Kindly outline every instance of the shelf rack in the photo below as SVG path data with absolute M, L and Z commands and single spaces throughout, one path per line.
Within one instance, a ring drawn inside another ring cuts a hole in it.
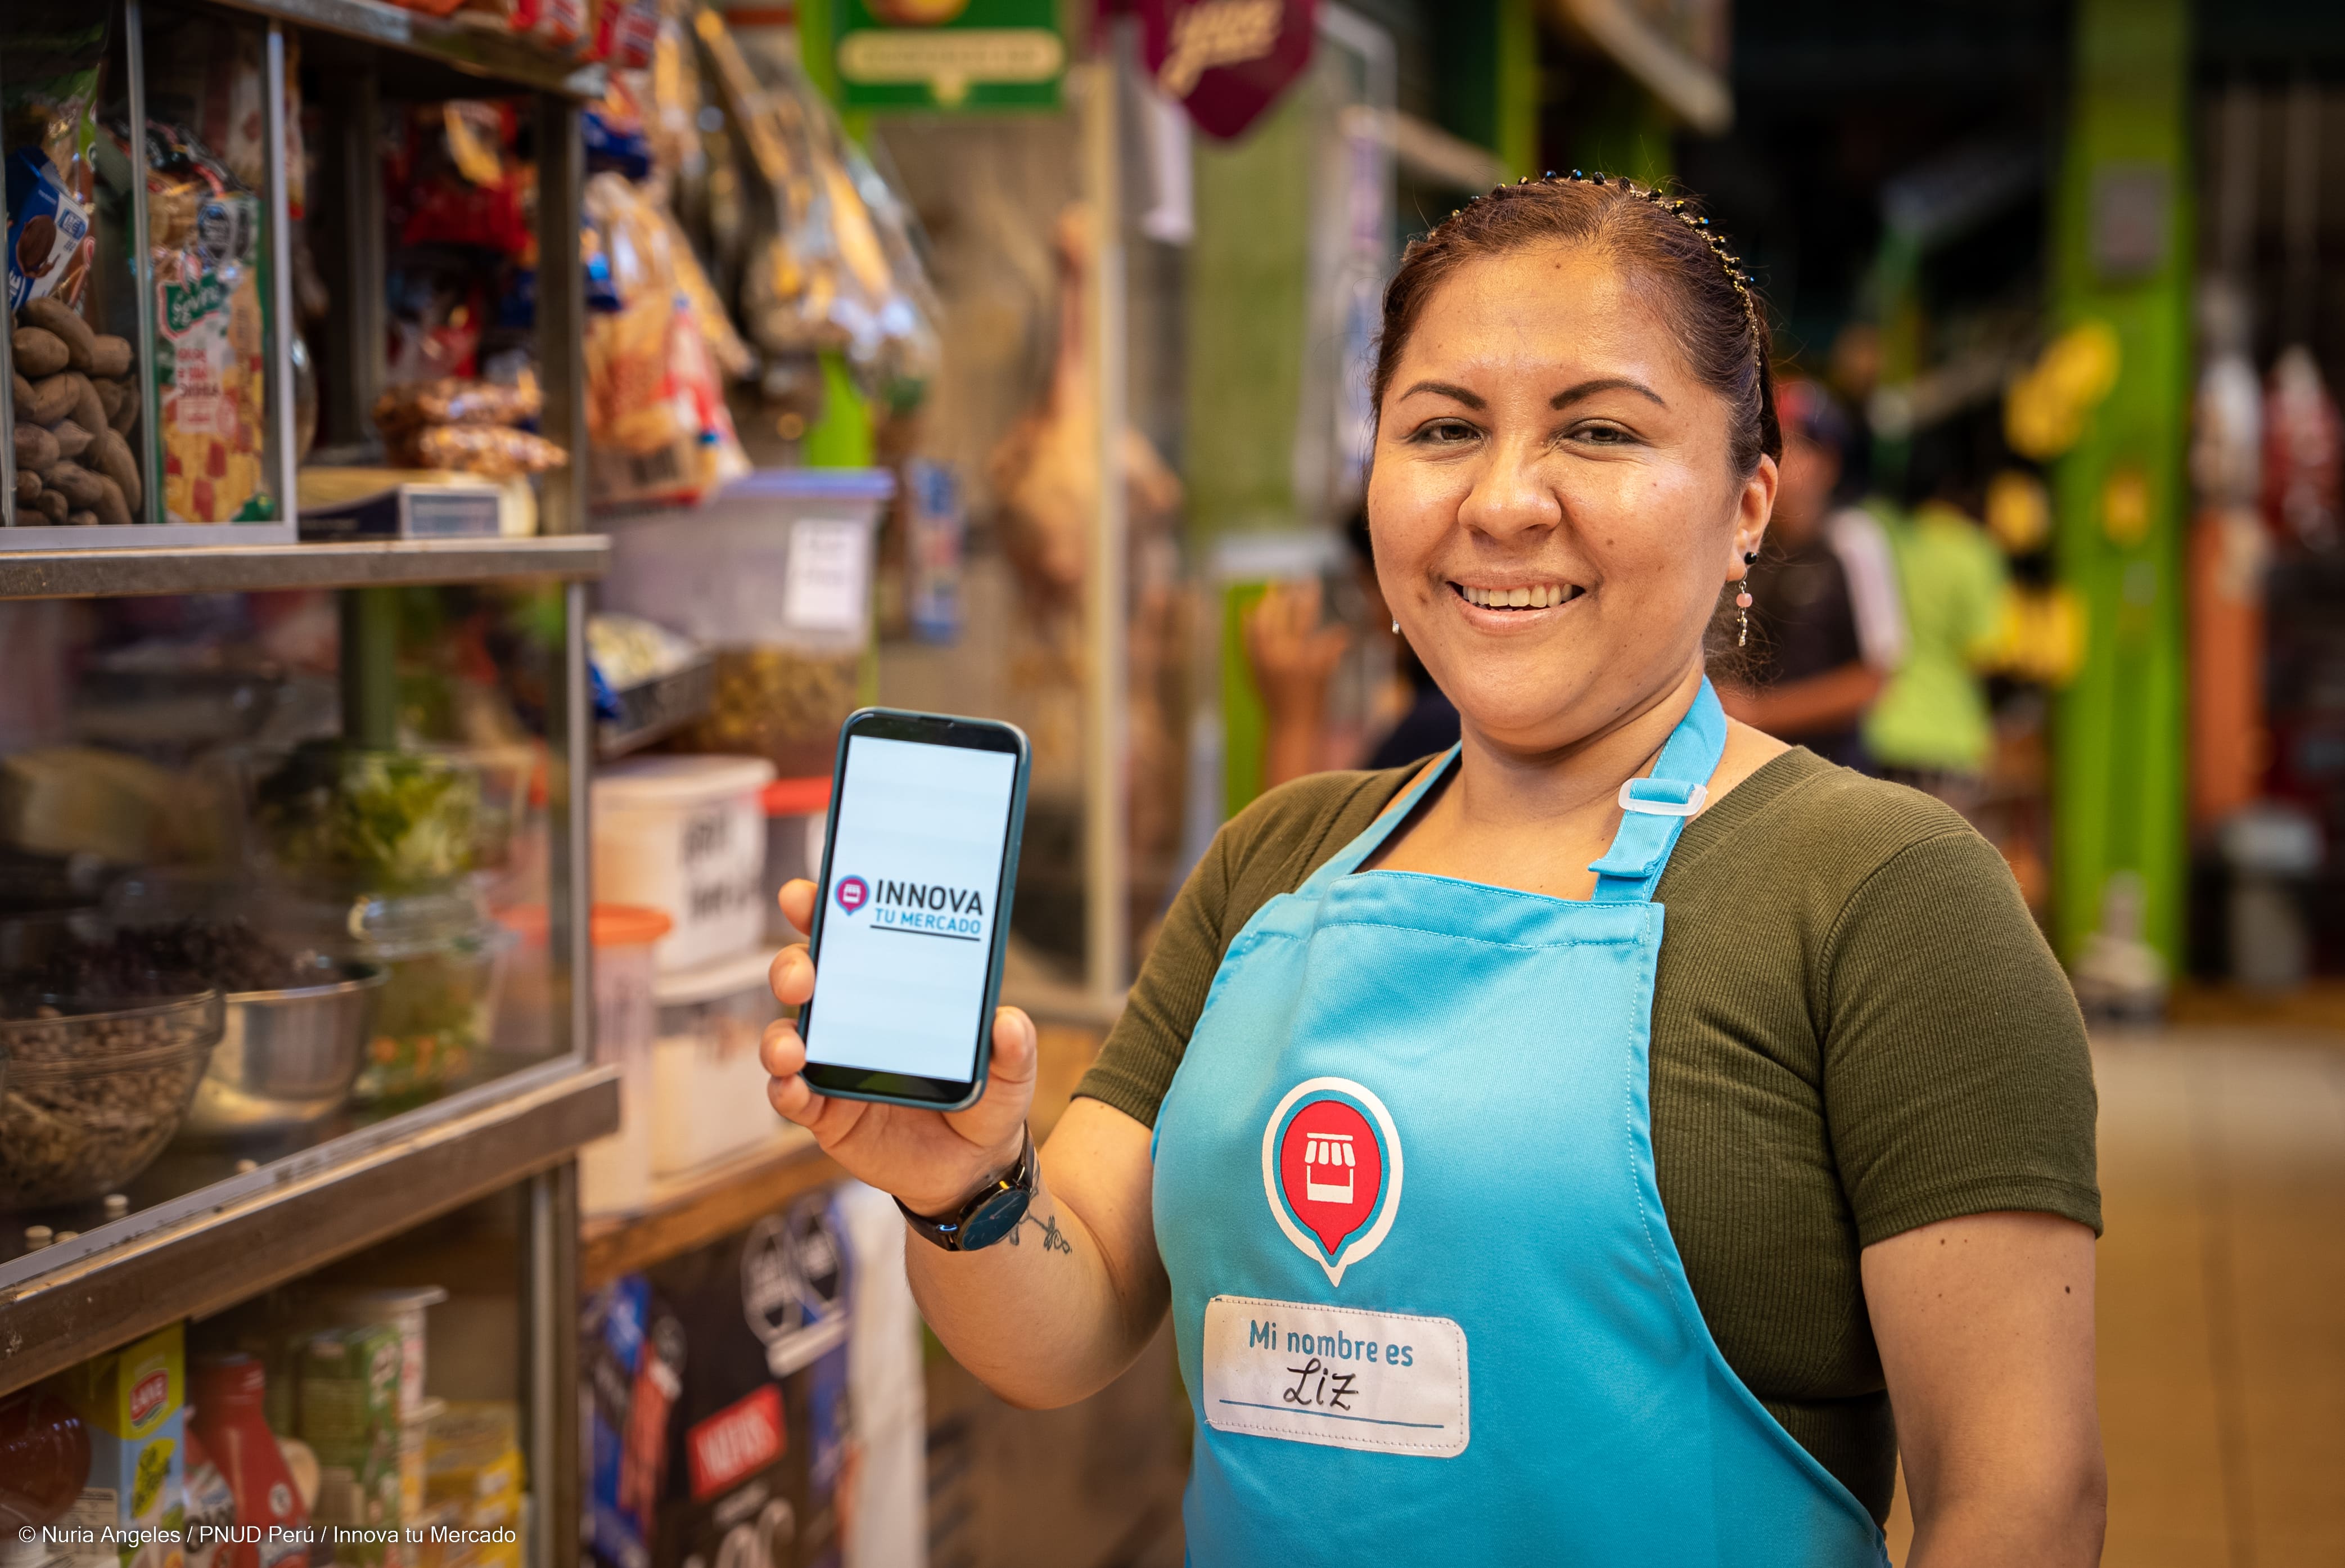
M 206 1315 L 478 1198 L 568 1162 L 578 1145 L 618 1127 L 618 1086 L 614 1068 L 583 1068 L 565 1057 L 196 1191 L 76 1239 L 0 1265 L 0 1393 L 73 1366 L 95 1348 L 124 1342 L 178 1319 Z
M 554 1055 L 245 1171 L 188 1156 L 189 1185 L 65 1242 L 0 1262 L 0 1395 L 169 1322 L 215 1312 L 498 1191 L 520 1194 L 524 1443 L 538 1528 L 532 1532 L 529 1568 L 564 1568 L 578 1562 L 576 1148 L 618 1128 L 618 1085 L 612 1071 L 594 1065 L 585 801 L 594 736 L 585 666 L 586 583 L 608 570 L 609 542 L 584 531 L 584 278 L 575 265 L 543 270 L 535 305 L 543 431 L 578 460 L 544 478 L 538 537 L 298 545 L 258 530 L 169 524 L 27 537 L 0 554 L 0 600 L 343 589 L 344 628 L 384 626 L 382 588 L 527 580 L 561 582 L 565 616 L 561 688 L 546 715 L 553 853 L 549 953 L 559 1030 Z M 335 86 L 320 97 L 322 177 L 312 184 L 308 236 L 337 301 L 320 333 L 319 363 L 333 379 L 327 443 L 355 440 L 384 380 L 389 245 L 379 159 L 385 107 L 451 97 L 522 97 L 533 123 L 539 170 L 534 227 L 541 256 L 576 256 L 584 181 L 581 106 L 604 91 L 602 66 L 581 67 L 504 37 L 367 0 L 172 0 L 172 5 L 262 24 L 271 89 L 279 84 L 297 33 L 304 67 Z M 282 230 L 285 150 L 275 90 L 267 92 L 273 232 Z M 136 22 L 141 0 L 113 0 L 117 25 Z M 291 386 L 281 343 L 274 361 L 280 386 Z M 281 487 L 289 509 L 298 490 L 288 463 Z
M 381 49 L 391 50 L 482 80 L 487 87 L 545 93 L 579 100 L 598 99 L 604 90 L 605 72 L 601 65 L 577 66 L 488 31 L 369 0 L 217 0 L 228 8 Z
M 440 585 L 537 577 L 585 578 L 604 575 L 610 561 L 609 539 L 597 534 L 504 538 L 210 546 L 189 550 L 147 547 L 22 552 L 0 555 L 0 600 Z

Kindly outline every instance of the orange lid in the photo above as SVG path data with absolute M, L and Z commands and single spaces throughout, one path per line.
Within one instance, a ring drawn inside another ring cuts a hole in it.
M 595 947 L 646 946 L 668 933 L 674 923 L 669 914 L 649 907 L 599 903 L 594 904 L 591 918 L 591 941 Z
M 762 795 L 763 810 L 767 817 L 806 815 L 828 809 L 833 779 L 827 775 L 811 778 L 779 778 L 765 786 Z
M 513 932 L 526 944 L 542 947 L 546 942 L 550 927 L 550 912 L 547 905 L 540 903 L 508 906 L 493 912 L 498 922 Z
M 596 902 L 591 913 L 590 940 L 597 947 L 644 945 L 656 941 L 672 930 L 673 921 L 665 912 L 646 907 Z M 529 904 L 510 907 L 497 911 L 496 919 L 530 944 L 543 944 L 547 937 L 550 917 L 546 904 Z

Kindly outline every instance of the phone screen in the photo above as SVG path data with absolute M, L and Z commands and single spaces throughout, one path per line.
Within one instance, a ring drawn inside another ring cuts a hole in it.
M 985 1013 L 994 948 L 1001 934 L 1002 875 L 1017 779 L 1018 757 L 1010 752 L 882 738 L 849 731 L 836 807 L 816 962 L 817 993 L 805 1023 L 808 1064 L 930 1080 L 939 1086 L 975 1082 L 978 1048 L 990 1037 Z

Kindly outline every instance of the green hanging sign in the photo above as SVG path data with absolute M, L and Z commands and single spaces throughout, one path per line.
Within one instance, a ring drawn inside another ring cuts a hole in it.
M 842 106 L 850 109 L 911 111 L 1056 108 L 1066 55 L 1058 0 L 838 0 L 834 59 Z

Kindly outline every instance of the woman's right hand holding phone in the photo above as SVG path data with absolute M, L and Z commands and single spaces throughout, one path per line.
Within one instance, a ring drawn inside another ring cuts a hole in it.
M 1004 1006 L 995 1011 L 990 1070 L 981 1099 L 964 1111 L 940 1112 L 819 1095 L 802 1077 L 807 1051 L 796 1027 L 796 1011 L 812 996 L 816 974 L 808 949 L 800 943 L 779 952 L 770 968 L 770 984 L 787 1014 L 766 1029 L 760 1061 L 771 1076 L 766 1094 L 777 1114 L 812 1131 L 819 1146 L 852 1176 L 891 1195 L 920 1216 L 948 1216 L 1018 1160 L 1034 1089 L 1038 1057 L 1036 1027 L 1021 1010 Z M 798 930 L 811 930 L 817 889 L 810 880 L 787 883 L 778 894 L 782 911 Z

